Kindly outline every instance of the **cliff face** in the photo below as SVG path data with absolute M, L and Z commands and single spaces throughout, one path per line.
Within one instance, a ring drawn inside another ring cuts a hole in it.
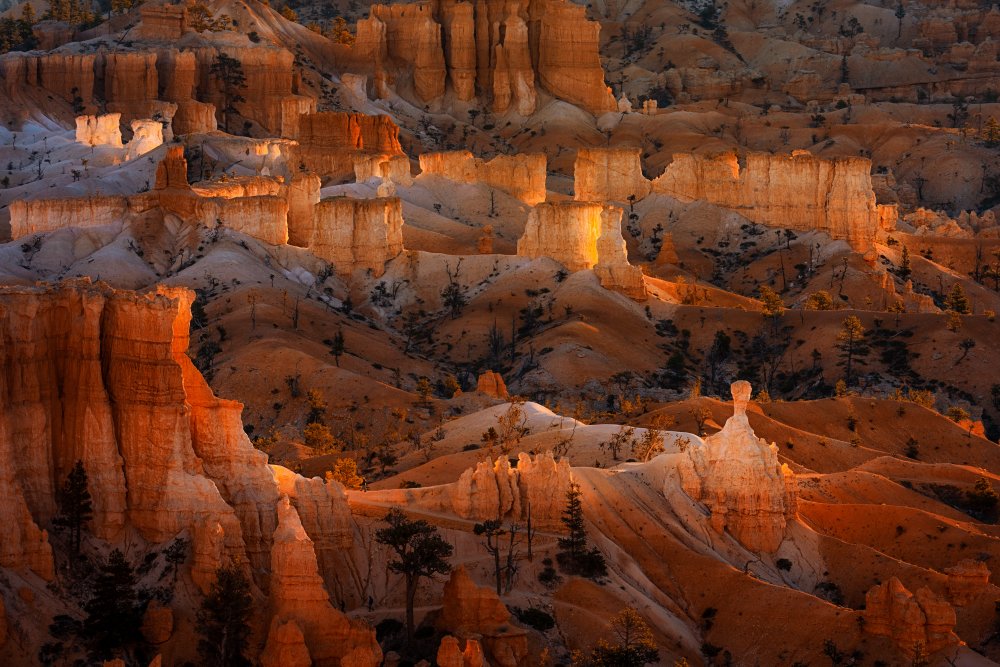
M 419 160 L 422 173 L 435 174 L 462 183 L 481 183 L 500 190 L 532 206 L 545 201 L 546 193 L 547 160 L 545 154 L 522 154 L 510 156 L 501 155 L 489 160 L 477 158 L 467 151 L 446 152 L 421 154 Z
M 286 495 L 277 505 L 278 525 L 274 533 L 272 551 L 271 603 L 273 615 L 272 631 L 279 632 L 282 624 L 293 620 L 304 637 L 309 655 L 316 666 L 339 667 L 344 663 L 363 667 L 376 667 L 381 664 L 382 655 L 373 630 L 363 622 L 350 619 L 332 606 L 319 571 L 313 543 L 303 527 L 298 513 Z M 293 637 L 283 637 L 281 643 L 294 639 L 294 632 L 289 632 Z M 279 640 L 269 638 L 268 645 L 278 644 Z
M 594 269 L 604 287 L 622 292 L 634 299 L 645 299 L 646 293 L 640 268 L 628 264 L 621 228 L 622 210 L 617 207 L 585 202 L 540 203 L 530 212 L 524 233 L 518 242 L 517 255 L 529 257 L 549 257 L 561 263 L 570 271 Z
M 120 114 L 113 113 L 96 116 L 85 115 L 76 117 L 76 142 L 91 146 L 106 145 L 117 148 L 123 147 L 120 126 Z
M 617 108 L 605 82 L 598 51 L 600 24 L 587 20 L 583 9 L 565 0 L 517 1 L 486 0 L 479 2 L 444 0 L 440 2 L 403 5 L 373 5 L 368 19 L 358 21 L 356 46 L 349 57 L 353 66 L 369 70 L 378 82 L 411 83 L 415 96 L 424 104 L 441 100 L 449 85 L 459 100 L 488 99 L 494 112 L 503 113 L 512 109 L 524 116 L 534 113 L 537 105 L 537 87 L 539 83 L 552 95 L 581 106 L 595 114 Z
M 921 588 L 913 595 L 895 576 L 885 583 L 874 587 L 866 593 L 865 632 L 872 635 L 891 638 L 902 653 L 911 658 L 915 655 L 915 648 L 919 646 L 925 656 L 951 646 L 959 645 L 960 641 L 953 631 L 956 621 L 956 612 L 949 603 L 926 588 Z
M 319 175 L 324 182 L 339 181 L 352 178 L 355 174 L 355 162 L 376 157 L 381 159 L 404 154 L 398 139 L 399 129 L 389 117 L 384 115 L 373 116 L 351 113 L 322 112 L 302 115 L 299 119 L 295 134 L 290 137 L 299 141 L 298 157 L 305 168 Z
M 597 148 L 589 149 L 581 148 L 578 152 L 574 167 L 574 199 L 578 201 L 593 202 L 628 202 L 630 196 L 640 200 L 649 194 L 651 185 L 642 173 L 641 158 L 641 148 Z
M 676 155 L 664 173 L 653 181 L 653 190 L 684 201 L 703 200 L 735 211 L 755 222 L 803 231 L 822 231 L 834 238 L 847 240 L 856 249 L 863 252 L 869 249 L 881 226 L 870 175 L 871 163 L 867 158 L 843 158 L 828 160 L 816 157 L 804 151 L 797 151 L 790 155 L 773 155 L 765 153 L 749 153 L 743 166 L 734 153 L 706 156 L 687 154 Z
M 270 180 L 268 186 L 258 185 L 267 179 L 259 179 L 257 186 L 217 188 L 208 185 L 195 192 L 187 182 L 187 164 L 183 154 L 183 146 L 170 146 L 164 159 L 158 166 L 153 191 L 131 196 L 97 196 L 65 199 L 14 201 L 10 205 L 12 239 L 69 227 L 92 227 L 128 223 L 141 219 L 147 219 L 150 213 L 175 215 L 185 222 L 213 228 L 220 224 L 272 244 L 282 244 L 288 242 L 288 215 L 294 204 L 296 224 L 301 225 L 304 218 L 311 218 L 311 207 L 318 198 L 318 181 L 307 176 L 287 186 Z M 201 193 L 219 196 L 202 197 Z
M 460 477 L 449 489 L 449 498 L 454 512 L 460 517 L 479 520 L 505 518 L 517 521 L 526 521 L 529 511 L 535 526 L 554 527 L 559 525 L 571 479 L 570 465 L 564 458 L 556 463 L 550 451 L 533 457 L 525 453 L 519 454 L 517 467 L 512 469 L 507 457 L 500 457 L 494 462 L 484 461 L 464 471 Z
M 787 521 L 796 516 L 796 499 L 792 482 L 792 474 L 786 465 L 778 464 L 776 448 L 756 437 L 747 419 L 745 409 L 750 397 L 751 385 L 743 380 L 732 385 L 735 412 L 720 432 L 704 439 L 705 447 L 689 447 L 677 470 L 682 488 L 689 497 L 704 504 L 710 510 L 710 525 L 721 534 L 727 532 L 750 551 L 774 553 L 783 541 Z
M 383 275 L 385 263 L 403 252 L 402 230 L 403 221 L 401 201 L 397 198 L 355 199 L 344 197 L 321 200 L 316 206 L 312 228 L 295 228 L 292 234 L 316 255 L 333 263 L 338 273 L 346 277 L 358 269 L 367 269 L 376 277 Z

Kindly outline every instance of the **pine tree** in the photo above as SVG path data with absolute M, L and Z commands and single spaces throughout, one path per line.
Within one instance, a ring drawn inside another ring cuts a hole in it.
M 903 282 L 909 280 L 912 274 L 911 262 L 908 248 L 904 245 L 902 249 L 902 255 L 900 265 L 898 271 L 898 275 Z
M 417 589 L 421 578 L 430 577 L 449 572 L 451 567 L 446 560 L 452 556 L 453 547 L 438 534 L 437 529 L 423 520 L 411 521 L 400 508 L 392 508 L 383 520 L 389 525 L 376 531 L 375 537 L 376 541 L 389 547 L 394 557 L 389 561 L 388 568 L 404 577 L 406 588 L 406 618 L 407 642 L 413 641 L 414 617 L 413 611 Z
M 946 301 L 947 309 L 960 314 L 970 314 L 970 303 L 960 282 L 955 282 Z
M 69 532 L 71 550 L 74 557 L 78 556 L 80 552 L 83 527 L 92 520 L 93 512 L 92 499 L 88 489 L 88 478 L 82 460 L 78 460 L 67 477 L 57 497 L 59 513 L 52 522 L 57 526 L 67 528 Z
M 253 599 L 250 592 L 250 583 L 239 564 L 231 563 L 219 568 L 216 573 L 216 580 L 205 598 L 197 615 L 199 636 L 198 651 L 203 659 L 203 664 L 224 667 L 243 667 L 251 664 L 244 655 L 251 632 L 249 622 L 253 613 Z
M 983 132 L 983 138 L 987 146 L 992 147 L 1000 146 L 1000 123 L 991 115 L 987 120 Z
M 338 330 L 332 340 L 330 347 L 330 354 L 334 356 L 338 368 L 339 366 L 339 360 L 345 350 L 345 340 L 342 330 Z
M 231 114 L 238 113 L 236 105 L 247 101 L 239 92 L 246 88 L 246 79 L 241 61 L 224 53 L 219 53 L 210 68 L 210 74 L 219 82 L 223 95 L 223 106 L 221 110 L 223 114 L 225 131 L 230 133 L 229 124 Z
M 601 639 L 584 662 L 587 667 L 639 667 L 659 661 L 659 654 L 652 630 L 635 608 L 627 606 L 611 620 L 611 628 L 614 635 L 614 643 Z
M 560 521 L 567 527 L 567 536 L 558 539 L 559 550 L 557 557 L 560 567 L 571 573 L 592 578 L 607 575 L 607 567 L 602 554 L 595 548 L 588 549 L 588 542 L 583 513 L 582 495 L 578 483 L 571 483 L 566 495 L 567 504 Z
M 851 315 L 843 321 L 841 330 L 838 334 L 838 349 L 840 350 L 841 362 L 845 369 L 845 382 L 848 387 L 852 384 L 854 365 L 865 363 L 858 358 L 868 354 L 868 348 L 864 341 L 865 329 L 858 317 Z
M 83 607 L 87 615 L 83 623 L 83 636 L 89 648 L 93 660 L 109 660 L 129 651 L 141 640 L 140 629 L 142 613 L 139 607 L 136 588 L 136 579 L 133 569 L 120 550 L 115 549 L 110 555 L 106 563 L 101 566 L 94 583 L 91 597 Z

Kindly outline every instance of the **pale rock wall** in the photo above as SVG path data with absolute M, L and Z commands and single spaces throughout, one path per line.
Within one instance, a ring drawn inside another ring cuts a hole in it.
M 412 185 L 412 177 L 410 171 L 410 158 L 404 154 L 395 154 L 391 155 L 381 154 L 370 155 L 361 153 L 353 155 L 353 165 L 355 176 L 355 181 L 359 183 L 367 183 L 374 180 L 407 186 Z
M 363 622 L 350 619 L 332 606 L 319 571 L 313 544 L 302 525 L 297 511 L 286 495 L 277 504 L 278 524 L 274 532 L 271 554 L 272 574 L 270 588 L 272 615 L 282 624 L 292 619 L 301 630 L 310 656 L 318 667 L 340 667 L 342 659 L 350 654 L 353 664 L 375 667 L 381 664 L 382 655 L 373 630 Z
M 890 638 L 904 655 L 913 658 L 916 646 L 920 646 L 925 656 L 949 647 L 959 645 L 960 641 L 953 631 L 956 621 L 956 613 L 951 605 L 925 587 L 918 589 L 914 595 L 895 577 L 891 577 L 886 583 L 872 587 L 866 594 L 865 621 L 864 629 L 867 634 Z
M 578 152 L 574 168 L 574 200 L 588 202 L 627 203 L 630 196 L 640 201 L 651 192 L 651 184 L 642 173 L 641 156 L 641 148 L 581 148 Z
M 164 143 L 163 124 L 156 120 L 139 119 L 132 121 L 131 126 L 133 135 L 127 146 L 126 160 L 133 160 L 157 148 Z
M 348 276 L 358 269 L 370 270 L 375 277 L 383 275 L 385 263 L 403 252 L 402 230 L 403 221 L 401 201 L 397 198 L 356 199 L 344 197 L 321 200 L 316 206 L 312 229 L 295 229 L 294 234 L 298 240 L 308 239 L 305 245 L 316 255 L 333 263 L 339 275 Z
M 734 413 L 722 430 L 704 439 L 704 446 L 690 446 L 676 469 L 680 484 L 686 494 L 693 500 L 706 506 L 710 513 L 709 523 L 720 534 L 728 533 L 749 550 L 764 553 L 774 553 L 783 541 L 787 523 L 797 515 L 796 501 L 791 472 L 786 465 L 778 463 L 776 447 L 756 437 L 749 424 L 745 411 L 750 395 L 750 383 L 739 381 L 732 385 Z
M 604 287 L 622 292 L 634 299 L 646 299 L 646 292 L 640 268 L 629 265 L 621 230 L 622 209 L 593 202 L 575 202 L 540 203 L 530 212 L 524 233 L 518 242 L 517 255 L 534 258 L 549 257 L 562 264 L 570 271 L 594 269 Z
M 14 200 L 10 205 L 11 236 L 14 240 L 34 234 L 44 233 L 68 227 L 94 227 L 115 224 L 124 221 L 128 207 L 127 198 L 120 196 L 93 196 L 84 198 L 41 200 Z
M 833 238 L 846 240 L 857 250 L 863 252 L 870 248 L 881 227 L 870 174 L 871 164 L 867 158 L 840 158 L 829 160 L 814 156 L 802 150 L 788 155 L 772 155 L 768 153 L 749 153 L 743 166 L 735 153 L 725 153 L 713 156 L 676 154 L 664 173 L 652 182 L 653 191 L 685 201 L 701 200 L 736 211 L 748 219 L 766 225 L 805 231 L 827 232 Z
M 516 521 L 526 521 L 530 509 L 533 525 L 541 527 L 554 527 L 559 525 L 571 479 L 570 464 L 564 459 L 555 461 L 551 451 L 533 456 L 525 453 L 519 454 L 517 468 L 511 468 L 508 457 L 500 457 L 494 462 L 484 461 L 464 471 L 457 481 L 448 487 L 447 493 L 453 512 L 462 518 L 480 520 L 506 518 Z
M 544 154 L 534 153 L 509 156 L 502 155 L 489 160 L 474 157 L 470 151 L 428 152 L 419 156 L 421 173 L 435 174 L 462 183 L 476 184 L 481 183 L 500 190 L 532 206 L 545 201 L 546 191 L 547 160 Z
M 114 148 L 123 148 L 120 126 L 120 113 L 111 113 L 97 116 L 89 115 L 84 115 L 76 117 L 76 141 L 87 146 L 110 146 Z

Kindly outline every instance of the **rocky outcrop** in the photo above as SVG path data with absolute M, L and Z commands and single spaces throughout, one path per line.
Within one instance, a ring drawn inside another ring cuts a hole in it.
M 421 172 L 425 174 L 435 174 L 460 183 L 483 184 L 502 191 L 532 206 L 545 201 L 546 193 L 547 160 L 544 154 L 521 154 L 509 156 L 501 155 L 489 160 L 474 157 L 469 151 L 453 151 L 447 152 L 421 154 L 419 158 Z
M 13 239 L 69 227 L 85 228 L 142 221 L 147 224 L 152 217 L 172 215 L 187 223 L 213 228 L 221 226 L 249 235 L 271 244 L 285 244 L 288 239 L 288 213 L 291 200 L 291 188 L 277 187 L 278 195 L 259 195 L 239 197 L 202 197 L 187 183 L 187 164 L 183 154 L 183 146 L 173 144 L 157 168 L 153 191 L 131 196 L 102 196 L 62 199 L 18 200 L 11 203 L 11 231 Z M 297 201 L 296 224 L 304 224 L 301 219 L 308 216 L 308 202 Z M 301 186 L 307 191 L 303 197 L 318 196 L 318 188 L 314 181 Z
M 481 638 L 491 664 L 507 667 L 516 667 L 522 664 L 528 653 L 527 632 L 513 624 L 510 613 L 497 594 L 490 588 L 476 586 L 463 565 L 453 570 L 443 592 L 443 606 L 436 623 L 438 628 L 459 638 Z
M 368 270 L 376 277 L 383 275 L 385 263 L 402 253 L 402 207 L 399 198 L 353 199 L 346 196 L 322 200 L 316 206 L 311 228 L 293 228 L 290 233 L 316 255 L 332 263 L 340 275 L 348 276 L 358 269 Z
M 870 175 L 871 163 L 867 158 L 839 158 L 830 160 L 817 157 L 805 151 L 796 151 L 789 155 L 774 155 L 767 153 L 750 153 L 742 160 L 734 152 L 710 156 L 677 153 L 662 175 L 652 182 L 653 191 L 685 201 L 701 200 L 736 211 L 748 219 L 766 225 L 805 231 L 823 231 L 833 238 L 847 240 L 858 252 L 868 251 L 880 230 L 880 220 Z
M 144 119 L 131 121 L 132 137 L 127 146 L 126 160 L 133 160 L 157 148 L 164 143 L 163 125 L 160 121 Z
M 372 629 L 363 622 L 350 619 L 332 606 L 319 571 L 313 544 L 302 525 L 297 511 L 286 495 L 277 504 L 278 525 L 274 533 L 271 555 L 271 606 L 274 619 L 280 624 L 293 620 L 301 630 L 313 662 L 317 666 L 339 667 L 342 659 L 350 654 L 354 664 L 376 667 L 381 663 L 382 654 Z
M 158 92 L 159 84 L 156 62 L 158 54 L 148 51 L 113 51 L 103 55 L 104 100 L 109 111 L 121 113 L 124 120 L 129 123 L 132 119 L 150 118 L 156 110 L 156 102 L 159 98 Z
M 110 146 L 114 148 L 123 148 L 120 126 L 120 113 L 111 113 L 97 116 L 85 115 L 76 117 L 76 141 L 87 146 Z
M 82 107 L 92 113 L 94 95 L 95 69 L 96 56 L 92 54 L 44 53 L 9 53 L 0 58 L 0 72 L 3 76 L 3 90 L 10 98 L 19 99 L 26 89 L 37 87 L 52 93 L 70 105 Z
M 208 594 L 216 580 L 217 569 L 224 564 L 225 548 L 225 532 L 220 522 L 211 517 L 203 517 L 194 524 L 192 531 L 191 578 L 202 594 Z
M 375 159 L 379 161 L 404 154 L 398 139 L 399 129 L 389 116 L 382 115 L 372 116 L 354 113 L 322 112 L 303 115 L 299 118 L 297 132 L 289 137 L 299 141 L 298 158 L 306 169 L 319 175 L 325 183 L 349 180 L 355 176 L 355 162 Z
M 549 257 L 561 263 L 570 271 L 593 269 L 604 287 L 622 292 L 634 299 L 646 299 L 646 292 L 641 270 L 628 263 L 624 239 L 621 233 L 622 209 L 597 203 L 575 202 L 541 203 L 530 212 L 524 233 L 517 244 L 517 255 L 529 257 Z
M 642 173 L 641 156 L 641 148 L 581 148 L 578 152 L 574 168 L 574 200 L 586 202 L 625 203 L 634 200 L 642 199 L 650 193 L 651 185 Z
M 290 620 L 283 622 L 279 621 L 278 617 L 273 617 L 268 634 L 266 646 L 260 657 L 260 667 L 311 667 L 313 663 L 306 645 L 304 636 L 296 621 Z
M 722 430 L 704 439 L 704 446 L 690 446 L 676 467 L 681 487 L 691 499 L 706 506 L 710 514 L 709 523 L 719 534 L 728 533 L 750 551 L 772 553 L 777 550 L 784 538 L 787 522 L 796 516 L 796 499 L 792 473 L 787 465 L 778 463 L 776 446 L 768 444 L 754 434 L 745 414 L 752 387 L 746 381 L 733 382 L 734 415 L 727 420 Z
M 517 468 L 512 468 L 507 457 L 499 457 L 495 462 L 484 461 L 464 471 L 456 482 L 447 489 L 453 512 L 462 518 L 480 520 L 501 518 L 525 522 L 530 511 L 533 525 L 543 527 L 554 527 L 559 525 L 571 479 L 570 465 L 564 458 L 556 461 L 549 451 L 532 456 L 526 453 L 518 454 Z
M 914 656 L 918 647 L 925 656 L 962 643 L 953 631 L 956 621 L 955 610 L 948 602 L 937 596 L 926 587 L 919 588 L 914 595 L 895 577 L 891 577 L 886 583 L 875 586 L 866 593 L 865 622 L 865 633 L 890 638 L 901 652 L 909 658 Z
M 402 95 L 411 87 L 416 98 L 422 104 L 441 102 L 449 84 L 457 99 L 468 103 L 478 96 L 490 100 L 493 112 L 515 111 L 524 117 L 536 111 L 538 82 L 551 94 L 596 114 L 616 109 L 610 90 L 605 84 L 598 50 L 600 25 L 586 18 L 585 11 L 567 0 L 553 0 L 502 2 L 495 0 L 472 2 L 445 0 L 441 2 L 398 5 L 373 5 L 368 19 L 358 21 L 356 47 L 346 56 L 352 68 L 372 74 L 377 92 L 384 97 L 391 82 Z
M 476 391 L 485 395 L 506 400 L 509 396 L 506 385 L 501 375 L 491 370 L 480 373 L 477 379 L 477 386 Z
M 460 647 L 459 639 L 447 634 L 442 639 L 437 653 L 436 660 L 438 667 L 484 667 L 486 663 L 481 644 L 477 639 L 472 638 L 466 639 L 464 650 Z
M 948 577 L 947 583 L 948 595 L 953 605 L 960 607 L 966 606 L 972 602 L 988 588 L 991 572 L 984 562 L 971 559 L 966 559 L 943 571 Z

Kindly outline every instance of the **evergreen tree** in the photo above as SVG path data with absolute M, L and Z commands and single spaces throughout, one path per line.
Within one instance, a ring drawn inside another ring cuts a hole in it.
M 69 474 L 57 496 L 59 513 L 52 522 L 57 526 L 67 528 L 69 532 L 72 553 L 74 557 L 79 555 L 81 545 L 82 529 L 92 519 L 93 513 L 92 499 L 88 489 L 88 478 L 82 460 L 78 460 Z
M 223 95 L 223 106 L 221 110 L 223 115 L 225 131 L 230 132 L 229 123 L 231 115 L 239 112 L 235 105 L 246 102 L 240 91 L 246 88 L 246 78 L 241 62 L 237 59 L 220 52 L 210 67 L 210 74 L 217 80 Z
M 902 255 L 900 265 L 898 271 L 898 275 L 903 282 L 909 280 L 912 274 L 911 262 L 908 248 L 904 245 L 902 249 Z
M 253 603 L 249 581 L 238 564 L 230 563 L 219 568 L 216 573 L 216 580 L 205 598 L 197 615 L 199 636 L 198 651 L 203 660 L 203 664 L 221 667 L 243 667 L 251 664 L 244 655 L 251 632 L 249 622 L 253 613 Z
M 558 539 L 559 552 L 556 559 L 565 571 L 587 577 L 603 576 L 607 574 L 606 564 L 602 555 L 596 548 L 588 549 L 588 542 L 583 513 L 582 495 L 578 484 L 572 482 L 566 496 L 567 503 L 561 519 L 567 530 L 566 536 Z
M 142 613 L 137 597 L 135 573 L 122 552 L 116 548 L 101 566 L 95 580 L 91 597 L 84 606 L 86 617 L 83 623 L 83 637 L 94 661 L 109 660 L 124 654 L 128 655 L 141 640 L 140 630 Z
M 378 542 L 389 547 L 394 556 L 389 562 L 389 569 L 403 576 L 406 584 L 406 620 L 407 642 L 412 641 L 414 629 L 414 616 L 413 611 L 416 592 L 421 578 L 447 573 L 451 568 L 447 560 L 453 554 L 453 547 L 438 534 L 437 529 L 423 520 L 414 521 L 409 519 L 400 508 L 392 508 L 384 518 L 387 527 L 376 530 L 375 538 Z
M 345 339 L 342 330 L 338 329 L 332 340 L 330 347 L 330 352 L 335 358 L 337 367 L 339 367 L 339 360 L 345 350 Z
M 983 138 L 987 146 L 992 147 L 1000 146 L 1000 123 L 991 115 L 987 120 L 983 132 Z
M 955 282 L 946 301 L 947 309 L 960 314 L 968 314 L 971 312 L 969 301 L 960 282 Z
M 626 607 L 611 620 L 611 628 L 614 635 L 614 643 L 601 639 L 583 662 L 587 667 L 639 667 L 659 661 L 659 654 L 652 630 L 635 608 Z
M 859 357 L 865 356 L 868 352 L 868 348 L 865 342 L 865 329 L 858 317 L 851 315 L 843 321 L 841 330 L 838 334 L 838 347 L 840 351 L 841 363 L 845 369 L 845 382 L 848 387 L 852 384 L 854 365 L 864 363 Z

